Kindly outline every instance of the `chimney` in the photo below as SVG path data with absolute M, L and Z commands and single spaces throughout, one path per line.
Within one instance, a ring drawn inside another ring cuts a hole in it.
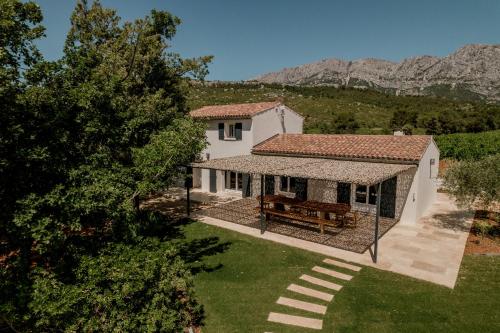
M 394 131 L 394 136 L 403 136 L 405 135 L 403 131 Z

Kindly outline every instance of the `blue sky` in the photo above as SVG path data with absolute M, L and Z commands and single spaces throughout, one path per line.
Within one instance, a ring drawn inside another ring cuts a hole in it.
M 180 17 L 183 21 L 173 42 L 173 50 L 186 58 L 209 54 L 215 56 L 208 80 L 238 80 L 247 79 L 263 73 L 328 58 L 355 59 L 372 57 L 398 61 L 406 57 L 421 55 L 445 56 L 463 45 L 473 43 L 500 44 L 500 0 L 341 0 L 307 0 L 301 1 L 287 0 L 101 0 L 104 6 L 116 8 L 123 20 L 131 20 L 148 14 L 152 8 L 167 10 Z M 66 33 L 69 28 L 69 17 L 76 1 L 69 0 L 37 0 L 43 11 L 47 37 L 38 43 L 46 58 L 55 59 L 61 56 Z

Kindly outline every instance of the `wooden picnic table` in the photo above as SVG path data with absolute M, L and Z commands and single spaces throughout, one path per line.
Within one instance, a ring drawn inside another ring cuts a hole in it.
M 357 217 L 356 211 L 348 216 L 351 210 L 350 206 L 346 204 L 336 203 L 326 203 L 315 201 L 305 201 L 280 195 L 265 195 L 263 199 L 266 216 L 279 216 L 305 222 L 318 223 L 322 234 L 324 231 L 324 224 L 334 225 L 335 227 L 344 226 L 348 220 L 353 222 L 353 226 L 356 227 Z M 335 220 L 332 220 L 331 214 L 335 214 Z M 289 210 L 285 210 L 285 205 L 289 206 Z M 256 198 L 260 201 L 260 196 Z M 270 207 L 271 203 L 275 207 Z M 302 213 L 305 209 L 306 214 Z

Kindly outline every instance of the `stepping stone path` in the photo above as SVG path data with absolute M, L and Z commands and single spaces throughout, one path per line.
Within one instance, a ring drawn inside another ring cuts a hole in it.
M 333 299 L 334 295 L 319 291 L 309 288 L 294 284 L 292 284 L 287 287 L 288 290 L 305 295 L 323 300 L 329 302 Z
M 348 281 L 352 279 L 352 276 L 347 274 L 342 273 L 325 268 L 319 266 L 315 266 L 312 270 L 317 272 L 332 276 L 333 277 Z
M 270 312 L 267 321 L 317 330 L 323 329 L 323 320 L 321 319 L 287 314 L 275 312 Z M 276 302 L 277 304 L 318 314 L 324 315 L 327 310 L 327 305 L 303 301 L 296 299 L 281 296 Z M 292 283 L 286 289 L 301 295 L 305 295 L 329 303 L 334 299 L 334 295 L 332 294 L 297 284 Z M 299 279 L 307 283 L 336 291 L 340 291 L 343 287 L 342 285 L 306 274 L 302 274 Z M 334 278 L 346 281 L 350 281 L 354 276 L 339 272 L 335 270 L 319 266 L 314 266 L 311 270 Z M 361 271 L 361 267 L 332 259 L 328 258 L 323 260 L 323 263 L 357 272 Z

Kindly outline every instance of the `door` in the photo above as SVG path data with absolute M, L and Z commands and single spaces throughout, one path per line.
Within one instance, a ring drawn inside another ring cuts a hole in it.
M 381 191 L 380 214 L 380 216 L 390 218 L 395 218 L 396 199 L 397 177 L 392 178 L 382 182 Z
M 275 177 L 270 175 L 266 175 L 265 178 L 265 195 L 274 195 L 275 193 Z
M 241 174 L 240 175 L 242 179 L 242 197 L 250 197 L 251 195 L 251 187 L 252 179 L 250 175 L 245 173 Z
M 307 185 L 308 183 L 306 178 L 296 178 L 295 185 L 296 194 L 295 197 L 300 200 L 307 200 Z
M 217 191 L 216 178 L 216 170 L 212 169 L 210 169 L 209 172 L 209 191 L 213 193 L 216 193 Z
M 337 203 L 342 203 L 346 204 L 351 205 L 351 184 L 349 183 L 344 183 L 340 182 L 338 183 L 337 184 Z

